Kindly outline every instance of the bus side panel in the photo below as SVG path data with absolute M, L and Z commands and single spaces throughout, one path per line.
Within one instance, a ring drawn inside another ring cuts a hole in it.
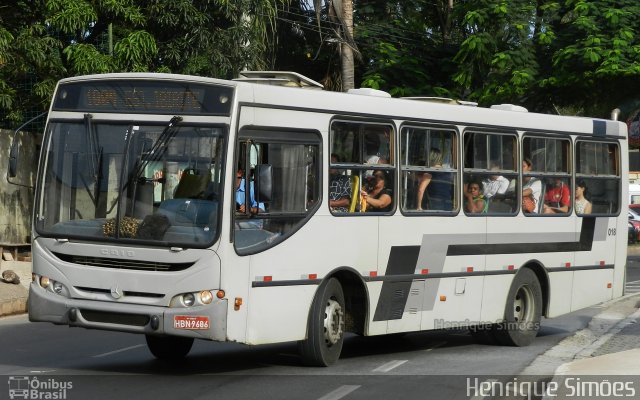
M 371 303 L 372 328 L 379 320 L 388 321 L 386 330 L 379 329 L 377 333 L 394 333 L 420 330 L 422 314 L 422 301 L 424 294 L 424 281 L 412 278 L 402 279 L 397 276 L 415 276 L 420 263 L 419 258 L 421 251 L 421 233 L 430 221 L 422 219 L 422 225 L 415 219 L 408 219 L 398 213 L 391 217 L 378 217 L 380 229 L 380 240 L 378 249 L 379 259 L 377 274 L 393 280 L 384 282 L 380 293 L 381 299 Z M 416 232 L 412 235 L 407 235 L 407 232 Z
M 614 270 L 610 268 L 617 262 L 616 252 L 612 251 L 616 246 L 617 218 L 611 218 L 603 217 L 596 220 L 590 251 L 580 251 L 575 253 L 575 267 L 592 268 L 589 270 L 575 271 L 572 295 L 572 302 L 571 311 L 576 310 L 596 304 L 613 298 L 613 286 Z
M 608 284 L 612 282 L 613 278 L 613 270 L 609 269 L 602 269 L 604 270 L 574 271 L 574 280 L 572 302 L 572 311 L 578 310 L 598 303 L 612 299 L 613 292 L 613 288 L 607 288 Z
M 425 308 L 423 315 L 422 330 L 435 329 L 439 329 L 460 328 L 475 324 L 479 322 L 483 285 L 485 281 L 485 277 L 481 276 L 472 276 L 468 277 L 457 277 L 440 279 L 436 296 L 432 309 Z M 433 282 L 428 280 L 427 285 Z M 425 298 L 425 304 L 429 300 Z
M 298 286 L 288 286 L 253 288 L 251 292 L 251 302 L 249 306 L 249 323 L 247 329 L 247 344 L 255 345 L 300 340 L 304 339 L 306 335 L 306 323 L 317 285 L 300 285 Z
M 560 272 L 549 272 L 548 275 L 550 284 L 549 295 L 549 303 L 547 313 L 547 317 L 550 318 L 565 314 L 571 311 L 572 293 L 573 280 L 574 276 L 572 273 L 562 271 Z
M 397 211 L 394 217 L 380 217 L 380 272 L 391 278 L 395 275 L 413 275 L 413 281 L 399 282 L 395 279 L 391 282 L 385 282 L 382 291 L 383 298 L 381 302 L 393 303 L 388 312 L 389 326 L 388 333 L 426 329 L 432 329 L 438 324 L 460 324 L 467 320 L 475 320 L 479 319 L 482 290 L 482 278 L 471 275 L 485 270 L 485 256 L 481 254 L 474 254 L 459 256 L 447 256 L 449 249 L 457 245 L 481 245 L 485 243 L 486 218 L 467 219 L 461 215 L 453 217 L 419 216 L 406 218 Z M 436 277 L 442 273 L 452 273 L 460 276 L 444 278 Z M 374 315 L 380 305 L 372 301 L 371 308 Z M 464 228 L 461 233 L 461 228 L 455 221 L 464 222 Z M 402 297 L 401 302 L 394 297 Z M 426 279 L 415 279 L 422 276 Z
M 374 317 L 376 306 L 380 302 L 383 285 L 383 282 L 379 281 L 375 281 L 367 283 L 367 288 L 369 296 L 369 309 L 367 326 L 365 328 L 365 335 L 370 336 L 386 334 L 388 331 L 389 320 L 374 321 Z
M 355 270 L 363 276 L 369 276 L 369 271 L 377 271 L 377 218 L 349 217 L 335 217 L 321 214 L 326 210 L 321 210 L 294 234 L 272 248 L 251 256 L 250 282 L 262 282 L 264 276 L 269 276 L 271 280 L 266 287 L 251 289 L 248 303 L 247 342 L 251 344 L 300 340 L 305 338 L 309 313 L 318 285 L 310 282 L 310 275 L 315 275 L 320 280 L 326 279 L 328 274 L 339 269 Z M 373 292 L 369 295 L 378 299 Z
M 483 324 L 489 324 L 498 322 L 503 320 L 505 313 L 505 306 L 510 286 L 514 276 L 512 273 L 508 275 L 501 275 L 485 276 L 484 283 L 482 301 L 482 305 L 480 321 Z

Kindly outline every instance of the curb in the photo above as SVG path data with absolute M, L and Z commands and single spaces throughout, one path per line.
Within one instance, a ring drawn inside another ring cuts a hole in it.
M 4 300 L 0 301 L 0 317 L 8 316 L 10 315 L 26 313 L 27 311 L 27 298 L 14 298 L 12 299 Z
M 556 345 L 537 357 L 533 362 L 522 371 L 519 375 L 555 376 L 559 367 L 573 361 L 589 357 L 603 344 L 627 325 L 630 317 L 638 312 L 637 304 L 640 299 L 640 293 L 634 293 L 601 303 L 603 311 L 594 316 L 586 327 L 565 338 Z

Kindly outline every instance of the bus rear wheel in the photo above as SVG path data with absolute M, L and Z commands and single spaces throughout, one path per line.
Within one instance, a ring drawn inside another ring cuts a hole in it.
M 176 361 L 184 358 L 189 352 L 195 339 L 191 338 L 174 336 L 165 336 L 145 335 L 148 348 L 155 357 L 161 360 Z
M 542 311 L 542 293 L 540 284 L 534 272 L 527 268 L 523 268 L 515 276 L 509 291 L 505 312 L 505 318 L 504 322 L 497 324 L 495 328 L 494 333 L 499 342 L 504 345 L 517 346 L 526 346 L 532 343 L 536 336 L 539 329 Z
M 345 303 L 343 290 L 339 281 L 335 278 L 330 278 L 321 285 L 314 300 L 309 317 L 307 339 L 300 342 L 300 352 L 305 364 L 311 366 L 328 366 L 336 362 L 340 355 L 343 344 L 345 323 Z

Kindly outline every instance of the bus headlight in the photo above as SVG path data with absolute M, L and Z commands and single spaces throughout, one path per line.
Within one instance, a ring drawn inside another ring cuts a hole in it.
M 38 282 L 41 287 L 47 291 L 63 296 L 69 296 L 69 293 L 65 286 L 60 282 L 53 280 L 46 276 L 38 276 L 34 274 L 32 278 L 33 280 Z
M 195 301 L 195 296 L 191 293 L 187 293 L 183 295 L 183 302 L 185 306 L 190 307 L 194 305 Z
M 183 293 L 173 296 L 170 302 L 169 307 L 174 308 L 182 308 L 187 307 L 208 305 L 212 303 L 215 299 L 215 295 L 213 291 L 209 289 L 205 289 L 205 290 Z
M 203 291 L 201 291 L 199 295 L 200 297 L 200 301 L 204 304 L 209 304 L 211 303 L 213 299 L 213 293 L 212 295 L 211 291 L 205 290 Z

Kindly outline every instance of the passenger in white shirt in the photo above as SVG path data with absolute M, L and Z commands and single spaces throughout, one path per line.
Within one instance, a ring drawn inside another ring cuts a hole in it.
M 498 176 L 492 176 L 488 179 L 483 181 L 483 193 L 486 198 L 490 198 L 498 194 L 505 194 L 508 188 L 510 183 L 508 179 L 502 176 L 496 175 Z
M 505 194 L 508 188 L 510 183 L 508 179 L 503 176 L 499 175 L 492 175 L 487 179 L 483 180 L 482 184 L 483 186 L 483 190 L 482 192 L 485 198 L 489 199 L 497 194 Z M 497 170 L 500 169 L 496 166 L 492 166 L 491 170 Z

